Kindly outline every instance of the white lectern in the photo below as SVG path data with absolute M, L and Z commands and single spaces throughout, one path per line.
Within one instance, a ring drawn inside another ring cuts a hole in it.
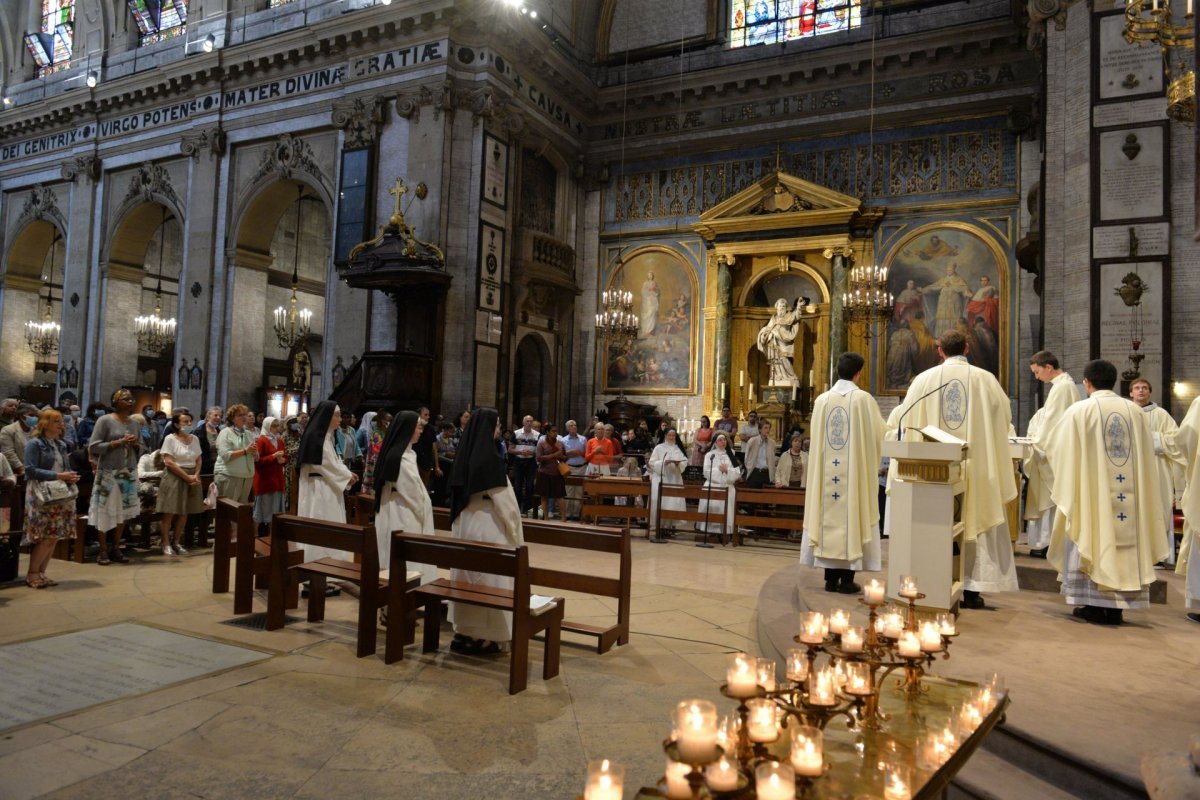
M 921 431 L 925 441 L 884 441 L 883 454 L 892 460 L 895 470 L 889 501 L 890 525 L 888 576 L 888 593 L 891 598 L 906 603 L 898 594 L 902 575 L 916 577 L 919 589 L 926 597 L 918 604 L 931 609 L 950 610 L 960 602 L 963 588 L 963 525 L 960 518 L 963 487 L 962 462 L 966 455 L 966 442 L 929 425 Z

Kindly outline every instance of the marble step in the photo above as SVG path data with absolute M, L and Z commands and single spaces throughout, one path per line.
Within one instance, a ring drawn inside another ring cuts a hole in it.
M 950 800 L 1081 800 L 1081 796 L 1069 793 L 1016 766 L 981 747 L 971 758 L 951 782 L 944 797 Z
M 1018 545 L 1016 553 L 1016 566 L 1020 588 L 1024 590 L 1058 593 L 1060 589 L 1057 572 L 1047 560 L 1033 558 L 1028 555 L 1028 549 Z M 1164 580 L 1158 579 L 1150 587 L 1150 602 L 1156 604 L 1168 604 L 1168 585 Z M 1174 605 L 1182 603 L 1170 602 Z

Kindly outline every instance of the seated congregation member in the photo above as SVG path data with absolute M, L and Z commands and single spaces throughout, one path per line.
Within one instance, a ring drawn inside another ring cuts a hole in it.
M 129 390 L 119 389 L 111 397 L 115 411 L 100 418 L 95 424 L 88 447 L 89 453 L 96 461 L 95 478 L 88 511 L 89 523 L 99 532 L 100 550 L 96 560 L 99 565 L 106 565 L 113 561 L 125 564 L 128 560 L 122 551 L 121 540 L 126 522 L 140 515 L 140 505 L 137 492 L 136 469 L 140 453 L 140 437 L 136 425 L 130 417 L 135 402 Z M 111 530 L 113 534 L 110 550 L 107 536 Z
M 808 440 L 797 434 L 793 434 L 790 439 L 789 448 L 780 455 L 775 470 L 774 483 L 777 488 L 804 488 L 805 484 L 809 453 L 805 450 L 804 445 Z
M 502 458 L 498 453 L 497 441 L 500 431 L 498 412 L 493 408 L 483 407 L 472 412 L 462 435 L 449 480 L 451 530 L 454 538 L 515 546 L 524 544 L 520 510 Z M 451 602 L 449 616 L 456 635 L 450 646 L 452 651 L 465 654 L 490 655 L 506 650 L 512 639 L 512 613 Z M 452 581 L 476 584 L 511 590 L 514 584 L 513 578 L 453 569 L 450 576 Z
M 261 433 L 255 443 L 258 453 L 253 480 L 254 507 L 253 518 L 259 527 L 259 535 L 265 535 L 268 531 L 267 527 L 275 514 L 286 512 L 287 502 L 285 474 L 285 466 L 288 460 L 285 441 L 283 436 L 284 426 L 283 420 L 269 416 L 263 419 Z
M 375 525 L 381 570 L 387 570 L 390 559 L 391 533 L 398 532 L 435 536 L 432 502 L 420 474 L 415 446 L 419 442 L 425 423 L 416 412 L 404 411 L 398 414 L 390 425 L 380 451 L 376 466 Z M 415 563 L 407 565 L 408 569 L 421 572 L 421 583 L 429 583 L 437 578 L 436 566 Z
M 345 493 L 359 478 L 345 466 L 335 448 L 334 437 L 341 424 L 341 410 L 335 402 L 326 400 L 319 403 L 312 413 L 304 430 L 298 453 L 298 516 L 340 523 L 346 523 Z M 308 544 L 304 544 L 304 557 L 306 561 L 313 561 L 328 557 L 350 561 L 350 553 Z M 341 590 L 329 582 L 326 589 L 326 596 L 339 595 Z
M 824 568 L 825 591 L 852 594 L 862 590 L 853 580 L 855 571 L 878 571 L 881 567 L 878 498 L 878 471 L 886 425 L 873 396 L 855 385 L 866 361 L 860 354 L 849 352 L 841 355 L 837 363 L 838 382 L 815 400 L 812 415 L 812 457 L 809 466 L 809 486 L 806 496 L 801 564 Z
M 49 481 L 61 481 L 69 487 L 79 481 L 79 475 L 69 469 L 67 448 L 62 439 L 65 429 L 62 413 L 49 408 L 40 414 L 25 447 L 22 465 L 27 479 L 26 492 L 25 541 L 32 546 L 25 583 L 28 587 L 40 589 L 58 585 L 45 575 L 57 541 L 76 538 L 75 494 L 71 494 L 58 500 L 48 499 L 38 488 Z
M 202 463 L 200 436 L 193 434 L 193 418 L 185 411 L 177 411 L 172 417 L 171 433 L 165 435 L 160 450 L 164 467 L 155 507 L 161 515 L 162 555 L 183 555 L 187 553 L 182 543 L 185 524 L 189 516 L 204 511 L 200 474 Z
M 705 523 L 700 521 L 696 525 L 697 530 L 709 533 L 721 533 L 723 528 L 726 535 L 730 535 L 734 530 L 734 519 L 736 504 L 734 485 L 739 476 L 739 471 L 733 457 L 728 435 L 723 431 L 717 433 L 713 439 L 712 445 L 704 458 L 703 466 L 705 497 L 701 499 L 698 508 L 698 514 L 711 515 L 712 519 Z M 725 516 L 724 525 L 720 521 L 721 514 Z
M 251 494 L 255 463 L 258 458 L 258 451 L 255 445 L 255 438 L 248 429 L 252 416 L 247 406 L 239 403 L 229 407 L 226 417 L 227 425 L 221 429 L 216 438 L 217 454 L 214 466 L 214 479 L 219 497 L 227 497 L 238 503 L 247 502 Z
M 660 498 L 659 494 L 661 485 L 676 486 L 683 486 L 682 472 L 687 463 L 687 457 L 679 443 L 676 429 L 668 428 L 664 435 L 663 441 L 654 448 L 646 465 L 651 478 L 651 493 L 649 531 L 659 530 L 659 510 L 686 511 L 686 498 L 669 496 Z M 677 520 L 667 520 L 660 526 L 672 530 L 677 526 Z

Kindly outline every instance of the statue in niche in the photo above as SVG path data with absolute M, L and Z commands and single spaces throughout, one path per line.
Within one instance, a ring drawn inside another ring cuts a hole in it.
M 298 350 L 295 355 L 292 368 L 292 387 L 294 390 L 306 393 L 310 391 L 311 385 L 312 370 L 310 358 L 305 350 Z
M 799 387 L 800 383 L 793 369 L 794 343 L 800 329 L 800 321 L 807 298 L 797 298 L 794 306 L 789 310 L 787 301 L 781 298 L 776 301 L 774 315 L 757 334 L 757 349 L 767 357 L 770 367 L 770 375 L 769 386 Z

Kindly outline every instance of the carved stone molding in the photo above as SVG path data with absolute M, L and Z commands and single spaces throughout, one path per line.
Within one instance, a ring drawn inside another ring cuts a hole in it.
M 1068 8 L 1078 0 L 1027 0 L 1027 12 L 1029 19 L 1029 24 L 1026 40 L 1026 44 L 1029 50 L 1037 50 L 1040 46 L 1045 37 L 1045 28 L 1047 20 L 1053 19 L 1056 30 L 1061 31 L 1065 29 Z
M 98 180 L 101 174 L 101 160 L 95 156 L 79 156 L 68 160 L 63 163 L 60 170 L 63 179 L 72 182 L 81 175 L 94 183 Z
M 385 121 L 386 103 L 382 97 L 364 98 L 359 97 L 346 102 L 334 103 L 331 115 L 331 120 L 334 126 L 344 131 L 345 148 L 359 148 L 369 146 L 375 142 Z
M 283 180 L 292 179 L 295 174 L 303 172 L 309 174 L 324 185 L 325 177 L 316 161 L 312 148 L 307 142 L 290 134 L 281 134 L 275 144 L 265 150 L 259 164 L 258 168 L 251 181 L 253 183 L 269 175 L 274 174 Z
M 454 80 L 446 79 L 439 87 L 436 99 L 433 104 L 434 108 L 434 118 L 436 121 L 443 112 L 448 118 L 452 118 L 457 104 L 458 90 Z
M 66 230 L 65 218 L 58 206 L 57 198 L 53 189 L 37 184 L 31 188 L 18 218 L 17 227 L 19 229 L 33 220 L 48 218 L 54 220 L 62 230 Z
M 131 179 L 129 188 L 123 200 L 123 205 L 139 198 L 145 202 L 152 202 L 156 196 L 166 198 L 177 210 L 183 207 L 171 182 L 169 173 L 165 167 L 149 162 L 144 162 Z
M 207 152 L 212 159 L 222 156 L 226 152 L 227 136 L 223 129 L 215 127 L 184 135 L 180 142 L 180 150 L 182 154 L 195 160 L 199 159 L 202 153 Z

